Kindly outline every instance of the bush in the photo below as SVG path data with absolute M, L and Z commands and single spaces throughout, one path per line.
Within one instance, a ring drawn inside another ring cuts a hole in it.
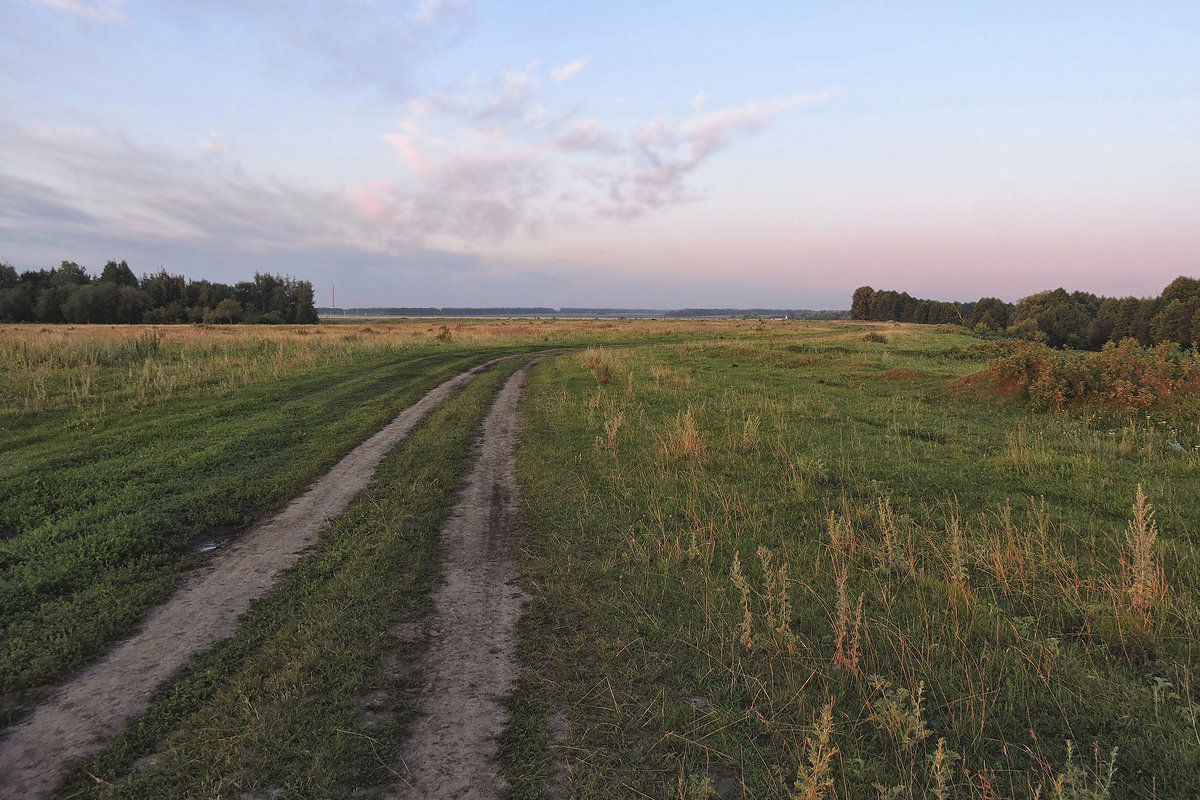
M 1054 350 L 1039 342 L 1021 343 L 1012 353 L 989 362 L 988 371 L 993 390 L 1000 394 L 1024 397 L 1036 407 L 1062 410 L 1092 406 L 1131 417 L 1154 408 L 1166 408 L 1181 398 L 1200 396 L 1200 353 L 1183 353 L 1175 343 L 1165 342 L 1153 347 L 1145 347 L 1127 337 L 1118 344 L 1108 342 L 1098 354 Z

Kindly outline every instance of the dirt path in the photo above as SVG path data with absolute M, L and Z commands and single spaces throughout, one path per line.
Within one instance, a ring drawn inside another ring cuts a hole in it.
M 516 656 L 517 626 L 526 598 L 516 584 L 516 571 L 510 554 L 512 529 L 517 508 L 515 453 L 518 402 L 531 362 L 511 377 L 499 393 L 485 421 L 477 461 L 456 506 L 441 533 L 441 554 L 444 582 L 432 592 L 433 608 L 429 648 L 422 667 L 426 682 L 419 701 L 420 714 L 397 769 L 406 781 L 393 794 L 402 798 L 483 800 L 497 797 L 504 785 L 496 761 L 498 739 L 509 719 L 500 701 L 513 690 L 519 673 Z
M 279 513 L 255 527 L 213 557 L 209 564 L 185 577 L 172 597 L 149 613 L 138 633 L 121 643 L 63 687 L 25 719 L 11 728 L 0 742 L 0 798 L 40 798 L 50 793 L 72 765 L 97 751 L 147 708 L 150 695 L 194 656 L 235 633 L 240 617 L 254 600 L 267 594 L 284 570 L 296 562 L 304 550 L 314 544 L 329 521 L 341 515 L 371 479 L 380 461 L 418 422 L 475 375 L 498 362 L 493 361 L 458 375 L 437 387 L 356 448 Z

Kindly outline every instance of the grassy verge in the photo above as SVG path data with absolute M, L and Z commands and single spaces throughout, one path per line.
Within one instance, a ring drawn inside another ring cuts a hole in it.
M 453 504 L 483 418 L 499 385 L 520 365 L 516 359 L 486 372 L 449 400 L 383 461 L 374 483 L 323 535 L 318 548 L 289 571 L 274 593 L 251 610 L 237 635 L 201 658 L 195 668 L 158 693 L 150 711 L 115 743 L 62 787 L 61 796 L 108 798 L 249 796 L 254 797 L 341 797 L 398 781 L 392 761 L 411 716 L 421 677 L 416 671 L 424 639 L 423 623 L 430 587 L 437 576 L 437 540 L 440 527 Z
M 122 396 L 121 365 L 96 367 L 95 398 L 74 409 L 8 406 L 0 420 L 0 705 L 0 723 L 16 718 L 38 693 L 29 689 L 60 679 L 84 664 L 169 592 L 180 569 L 197 560 L 196 542 L 230 537 L 292 497 L 360 441 L 438 383 L 500 350 L 426 347 L 363 354 L 315 366 L 305 358 L 271 373 L 272 351 L 265 351 L 266 380 L 222 390 L 206 383 L 185 387 L 147 407 Z M 161 349 L 142 362 L 152 366 Z
M 1195 535 L 1200 525 L 1196 420 L 1109 422 L 1005 406 L 947 390 L 957 379 L 985 366 L 970 355 L 970 338 L 926 328 L 887 326 L 868 339 L 859 331 L 562 356 L 533 372 L 523 404 L 521 565 L 534 601 L 525 624 L 525 675 L 505 749 L 513 797 L 1184 797 L 1200 793 L 1200 693 L 1195 676 L 1200 620 Z M 1134 509 L 1140 486 L 1155 516 Z

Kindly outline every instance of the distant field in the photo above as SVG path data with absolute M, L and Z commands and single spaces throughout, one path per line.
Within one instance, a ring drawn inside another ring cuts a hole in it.
M 434 383 L 498 354 L 562 348 L 532 371 L 522 404 L 520 569 L 531 601 L 523 630 L 525 674 L 502 751 L 513 797 L 1188 797 L 1200 792 L 1200 692 L 1195 684 L 1200 584 L 1195 538 L 1200 530 L 1200 418 L 1188 402 L 1138 415 L 1041 411 L 962 379 L 985 370 L 996 349 L 959 329 L 873 323 L 671 320 L 402 320 L 301 328 L 0 328 L 0 678 L 6 715 L 16 718 L 49 684 L 73 673 L 166 593 L 208 539 L 232 536 L 281 503 Z M 514 365 L 476 380 L 385 461 L 379 481 L 247 619 L 242 631 L 162 692 L 148 716 L 63 789 L 69 796 L 338 796 L 393 780 L 390 765 L 411 716 L 426 591 L 437 576 L 436 532 L 452 501 L 491 394 Z

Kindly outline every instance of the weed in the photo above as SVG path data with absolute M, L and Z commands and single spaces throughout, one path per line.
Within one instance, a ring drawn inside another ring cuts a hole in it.
M 1126 531 L 1126 539 L 1129 549 L 1130 585 L 1128 589 L 1131 610 L 1145 617 L 1157 603 L 1163 588 L 1163 580 L 1161 572 L 1155 561 L 1155 546 L 1158 532 L 1154 519 L 1154 510 L 1145 497 L 1141 484 L 1138 484 L 1132 517 Z
M 849 565 L 844 563 L 836 572 L 837 599 L 833 625 L 835 650 L 832 660 L 833 665 L 854 674 L 858 674 L 863 622 L 863 605 L 864 595 L 860 593 L 852 616 L 846 588 Z
M 748 651 L 753 648 L 753 617 L 751 609 L 751 590 L 749 584 L 742 571 L 739 555 L 735 549 L 730 570 L 731 581 L 740 593 L 742 613 L 742 618 L 738 627 L 738 642 Z
M 765 578 L 766 598 L 766 618 L 768 626 L 779 635 L 786 637 L 790 634 L 791 609 L 789 596 L 788 563 L 783 563 L 776 567 L 772 566 L 773 556 L 770 550 L 760 545 L 757 550 Z
M 1041 795 L 1041 791 L 1048 788 L 1052 800 L 1106 800 L 1110 797 L 1113 781 L 1118 748 L 1113 747 L 1106 762 L 1102 759 L 1099 744 L 1094 745 L 1093 763 L 1091 769 L 1074 759 L 1074 745 L 1069 740 L 1066 745 L 1066 762 L 1062 772 L 1051 778 L 1048 787 L 1040 784 L 1034 797 Z
M 926 725 L 923 717 L 924 681 L 919 682 L 916 690 L 911 692 L 903 687 L 893 687 L 890 681 L 878 675 L 868 677 L 878 695 L 873 705 L 875 711 L 871 718 L 880 728 L 889 734 L 897 744 L 907 751 L 912 751 L 930 735 L 930 731 Z
M 801 758 L 791 793 L 791 800 L 822 800 L 833 785 L 832 770 L 832 760 L 839 748 L 831 744 L 833 731 L 832 713 L 834 702 L 832 696 L 822 709 L 811 734 L 806 737 Z
M 611 451 L 616 449 L 617 437 L 619 431 L 624 421 L 624 414 L 618 413 L 613 416 L 607 418 L 604 423 L 605 436 L 604 443 L 604 448 Z

